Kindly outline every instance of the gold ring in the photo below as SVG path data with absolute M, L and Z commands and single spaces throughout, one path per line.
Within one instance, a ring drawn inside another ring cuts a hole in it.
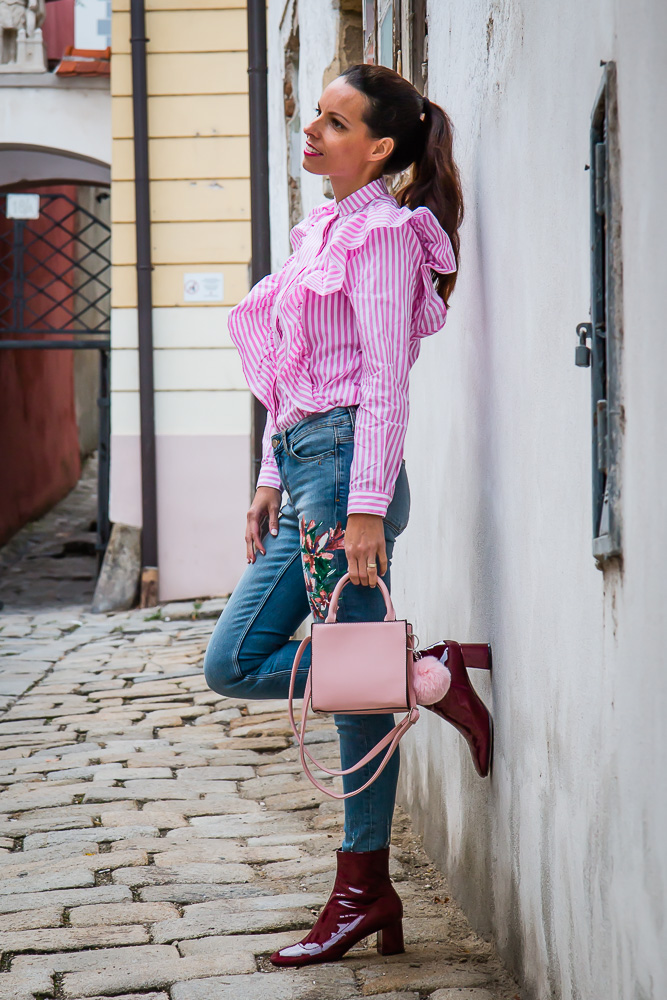
M 370 562 L 372 563 L 367 563 L 367 568 L 371 568 L 375 569 L 377 568 L 377 564 L 374 562 Z

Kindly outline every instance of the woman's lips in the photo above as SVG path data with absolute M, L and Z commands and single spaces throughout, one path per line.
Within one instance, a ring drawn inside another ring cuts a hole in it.
M 323 155 L 323 154 L 311 147 L 307 145 L 304 148 L 304 155 L 309 156 L 319 156 Z

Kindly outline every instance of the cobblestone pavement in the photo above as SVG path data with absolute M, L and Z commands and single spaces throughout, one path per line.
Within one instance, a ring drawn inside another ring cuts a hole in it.
M 96 538 L 97 454 L 84 461 L 80 480 L 71 493 L 38 521 L 31 522 L 14 535 L 6 545 L 0 549 L 0 605 L 13 610 L 72 605 L 91 603 L 97 571 Z
M 382 958 L 369 940 L 338 963 L 295 970 L 274 970 L 267 958 L 272 950 L 300 938 L 328 897 L 341 833 L 341 806 L 313 789 L 303 777 L 282 702 L 245 702 L 220 697 L 206 688 L 201 668 L 204 649 L 224 599 L 105 616 L 89 614 L 82 605 L 26 610 L 4 609 L 0 621 L 0 1000 L 84 1000 L 346 1000 L 366 996 L 397 1000 L 518 1000 L 519 992 L 488 944 L 474 934 L 400 812 L 395 823 L 392 874 L 405 906 L 406 955 Z M 318 719 L 309 734 L 325 763 L 337 764 L 336 735 L 326 719 Z M 23 562 L 23 575 L 29 581 L 32 566 Z

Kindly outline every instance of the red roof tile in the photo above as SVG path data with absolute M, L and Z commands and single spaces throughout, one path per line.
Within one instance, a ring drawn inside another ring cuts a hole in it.
M 56 75 L 67 76 L 110 76 L 110 57 L 111 51 L 109 47 L 104 50 L 93 50 L 77 49 L 72 46 L 68 46 L 62 59 L 55 71 Z

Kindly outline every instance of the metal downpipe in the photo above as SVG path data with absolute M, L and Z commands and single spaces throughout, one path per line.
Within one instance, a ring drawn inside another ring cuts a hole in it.
M 152 607 L 158 602 L 158 585 L 157 505 L 152 306 L 152 274 L 150 231 L 150 203 L 148 153 L 148 133 L 145 8 L 144 0 L 130 0 L 131 22 L 132 96 L 133 106 L 136 230 L 136 256 L 140 404 L 142 523 L 142 561 L 140 607 Z
M 270 272 L 269 162 L 268 158 L 267 51 L 266 0 L 247 0 L 249 98 L 250 183 L 251 193 L 251 238 L 252 242 L 251 281 L 252 286 Z M 253 395 L 253 405 L 251 427 L 251 470 L 250 497 L 254 495 L 255 485 L 261 460 L 261 441 L 266 418 L 266 409 Z

